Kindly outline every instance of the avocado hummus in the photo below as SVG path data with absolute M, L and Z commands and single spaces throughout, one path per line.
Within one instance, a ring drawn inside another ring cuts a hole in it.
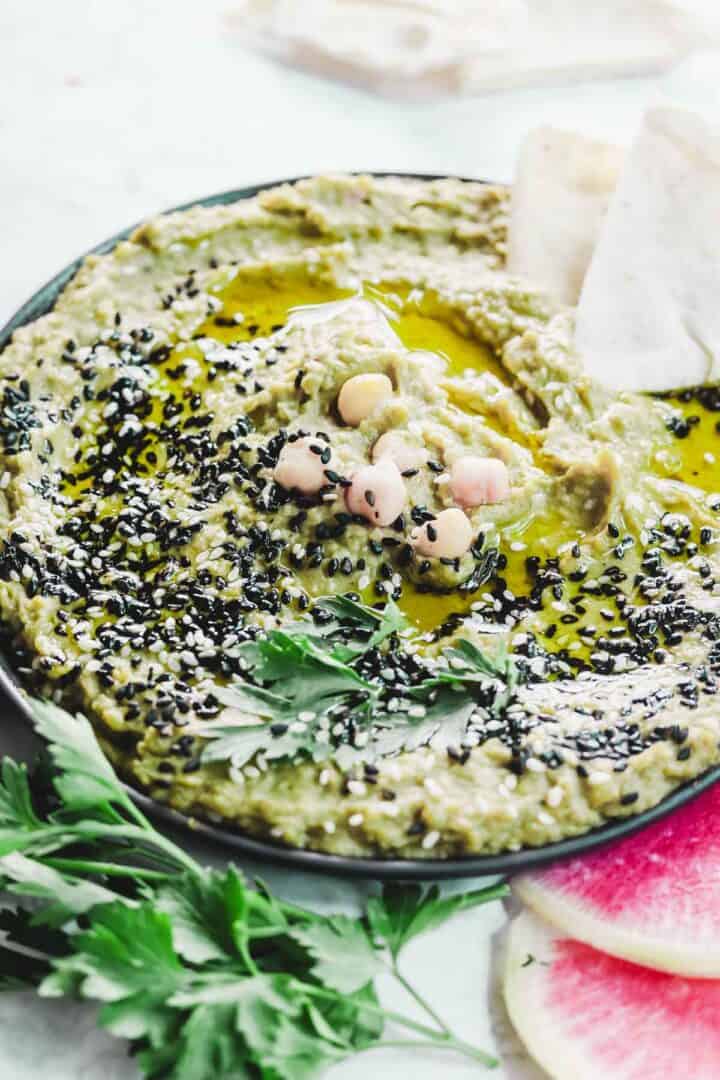
M 107 753 L 127 780 L 181 811 L 288 844 L 334 853 L 440 857 L 541 845 L 651 807 L 676 787 L 719 761 L 720 720 L 714 698 L 720 662 L 717 593 L 720 393 L 710 386 L 664 398 L 610 393 L 586 378 L 572 344 L 573 314 L 504 271 L 508 190 L 461 181 L 332 176 L 277 187 L 230 205 L 191 208 L 144 224 L 109 254 L 88 257 L 50 313 L 17 331 L 0 358 L 0 516 L 0 609 L 13 665 L 35 692 L 89 715 Z

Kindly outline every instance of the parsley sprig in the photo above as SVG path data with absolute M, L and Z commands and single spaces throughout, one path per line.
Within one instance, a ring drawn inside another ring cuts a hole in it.
M 260 752 L 267 760 L 309 758 L 317 762 L 333 756 L 343 768 L 429 743 L 444 747 L 461 744 L 470 720 L 480 707 L 489 715 L 501 715 L 513 699 L 520 672 L 506 653 L 491 659 L 469 640 L 462 639 L 445 651 L 442 661 L 422 661 L 402 649 L 398 635 L 407 627 L 404 617 L 392 600 L 379 610 L 344 596 L 323 599 L 315 603 L 316 622 L 308 618 L 267 632 L 237 648 L 236 655 L 246 675 L 215 692 L 220 701 L 234 710 L 234 716 L 196 725 L 193 732 L 208 740 L 201 758 L 206 762 L 229 761 L 238 769 Z M 393 679 L 392 661 L 401 666 L 412 665 L 415 679 L 409 683 Z
M 147 820 L 114 774 L 84 717 L 73 717 L 50 703 L 35 703 L 36 727 L 49 744 L 49 763 L 29 777 L 26 767 L 6 758 L 0 770 L 0 886 L 13 902 L 0 906 L 0 926 L 6 937 L 0 948 L 0 987 L 35 986 L 43 996 L 70 996 L 100 1003 L 99 1024 L 129 1042 L 144 1076 L 158 1080 L 217 1080 L 258 1075 L 270 1080 L 309 1080 L 340 1059 L 371 1047 L 393 1044 L 451 1048 L 488 1067 L 496 1063 L 489 1055 L 457 1038 L 400 971 L 397 958 L 408 940 L 463 910 L 504 896 L 503 885 L 443 898 L 435 887 L 389 886 L 369 900 L 362 917 L 324 916 L 282 901 L 257 881 L 252 887 L 233 865 L 221 870 L 204 868 Z M 388 971 L 424 1011 L 427 1023 L 382 1007 L 373 980 Z

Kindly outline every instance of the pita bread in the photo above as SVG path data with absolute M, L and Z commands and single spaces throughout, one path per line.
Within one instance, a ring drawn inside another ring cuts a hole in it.
M 558 302 L 575 306 L 610 197 L 615 187 L 623 155 L 621 150 L 609 144 L 546 127 L 533 131 L 527 138 L 521 150 L 513 192 L 508 239 L 508 271 L 529 279 L 547 291 Z
M 632 148 L 612 199 L 583 288 L 576 316 L 576 342 L 587 373 L 615 390 L 661 391 L 700 384 L 720 378 L 720 135 L 694 114 L 683 110 L 663 108 L 650 111 Z

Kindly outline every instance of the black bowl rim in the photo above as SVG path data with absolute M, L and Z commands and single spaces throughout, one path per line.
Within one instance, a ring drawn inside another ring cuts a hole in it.
M 336 876 L 381 880 L 442 880 L 481 876 L 512 875 L 558 860 L 580 855 L 628 836 L 665 816 L 695 797 L 720 779 L 720 765 L 678 788 L 653 807 L 639 814 L 618 819 L 574 837 L 539 847 L 488 855 L 471 855 L 448 859 L 408 859 L 333 855 L 311 850 L 291 848 L 182 814 L 128 785 L 127 790 L 141 809 L 170 826 L 234 851 L 247 857 L 301 871 L 312 871 Z M 51 310 L 58 295 L 73 277 L 88 256 L 108 253 L 137 228 L 137 223 L 119 232 L 80 255 L 40 288 L 21 306 L 0 331 L 0 352 L 4 349 L 17 329 Z M 294 183 L 307 177 L 297 176 L 263 182 L 197 199 L 173 207 L 162 213 L 169 214 L 200 206 L 228 205 L 281 184 Z M 0 687 L 31 723 L 32 707 L 22 685 L 4 660 L 0 664 Z M 443 174 L 369 171 L 351 174 L 431 180 L 444 178 Z M 491 183 L 485 180 L 473 179 L 477 183 Z M 465 176 L 453 179 L 472 180 Z

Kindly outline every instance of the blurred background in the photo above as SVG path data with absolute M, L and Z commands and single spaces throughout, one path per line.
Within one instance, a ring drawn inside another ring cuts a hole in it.
M 0 318 L 2 322 L 36 287 L 79 252 L 136 219 L 217 190 L 318 170 L 372 169 L 447 172 L 504 180 L 511 178 L 517 146 L 528 128 L 544 122 L 628 141 L 646 104 L 665 96 L 715 109 L 720 61 L 720 6 L 716 0 L 313 0 L 4 0 L 0 4 L 0 228 L 3 256 L 0 272 Z

